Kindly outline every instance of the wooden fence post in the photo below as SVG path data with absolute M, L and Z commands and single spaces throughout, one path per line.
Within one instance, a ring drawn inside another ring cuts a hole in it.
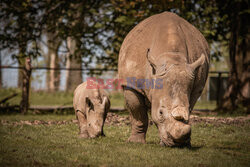
M 29 106 L 29 97 L 30 83 L 31 69 L 32 71 L 31 65 L 31 61 L 30 57 L 27 57 L 25 60 L 25 66 L 23 70 L 21 71 L 23 71 L 23 75 L 22 82 L 23 82 L 22 87 L 22 99 L 20 103 L 20 109 L 21 113 L 25 114 L 26 113 L 27 113 Z
M 221 87 L 221 77 L 222 73 L 220 72 L 218 73 L 217 86 L 217 92 L 216 97 L 217 107 L 220 106 L 220 102 L 221 100 L 220 101 L 221 97 L 221 93 L 220 95 L 221 91 L 220 89 Z

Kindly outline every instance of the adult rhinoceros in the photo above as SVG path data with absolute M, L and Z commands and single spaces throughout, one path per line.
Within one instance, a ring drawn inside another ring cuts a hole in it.
M 158 129 L 161 141 L 161 145 L 174 146 L 181 146 L 190 145 L 191 127 L 188 123 L 190 114 L 197 100 L 201 94 L 207 78 L 209 67 L 209 50 L 207 42 L 203 36 L 194 26 L 175 14 L 166 12 L 149 17 L 133 28 L 126 37 L 120 49 L 118 67 L 118 77 L 124 81 L 122 85 L 127 108 L 130 112 L 132 129 L 131 135 L 127 141 L 145 143 L 145 139 L 148 125 L 148 117 L 147 112 L 150 108 L 152 118 Z

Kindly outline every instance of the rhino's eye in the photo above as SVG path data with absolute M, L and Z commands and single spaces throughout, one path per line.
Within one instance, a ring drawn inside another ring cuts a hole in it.
M 163 118 L 163 110 L 161 109 L 160 108 L 159 113 L 160 118 Z
M 159 120 L 161 123 L 164 122 L 163 111 L 164 110 L 160 109 L 159 114 Z

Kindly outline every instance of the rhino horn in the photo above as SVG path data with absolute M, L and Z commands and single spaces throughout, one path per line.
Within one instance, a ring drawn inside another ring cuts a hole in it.
M 202 53 L 199 59 L 197 60 L 191 64 L 190 65 L 193 70 L 194 70 L 200 66 L 205 62 L 205 55 Z

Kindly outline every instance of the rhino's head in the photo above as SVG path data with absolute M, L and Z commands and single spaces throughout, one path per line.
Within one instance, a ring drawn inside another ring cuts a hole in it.
M 152 118 L 156 125 L 158 129 L 161 140 L 161 145 L 174 146 L 181 146 L 190 145 L 191 127 L 188 123 L 190 114 L 190 105 L 189 103 L 195 77 L 194 73 L 197 68 L 204 63 L 205 57 L 202 53 L 200 58 L 191 64 L 181 63 L 182 61 L 177 61 L 169 59 L 168 61 L 159 59 L 158 60 L 154 59 L 148 53 L 148 60 L 152 68 L 152 74 L 155 79 L 161 79 L 162 83 L 162 89 L 155 89 L 151 90 L 151 96 L 152 100 L 151 103 Z M 164 55 L 164 60 L 166 57 L 171 57 L 171 55 Z
M 107 113 L 107 107 L 108 97 L 104 96 L 104 97 L 101 96 L 99 90 L 94 90 L 93 94 L 94 95 L 90 97 L 92 98 L 86 97 L 86 105 L 87 107 L 86 112 L 87 124 L 87 128 L 88 134 L 90 138 L 94 138 L 100 136 L 104 136 L 103 129 L 103 128 Z

